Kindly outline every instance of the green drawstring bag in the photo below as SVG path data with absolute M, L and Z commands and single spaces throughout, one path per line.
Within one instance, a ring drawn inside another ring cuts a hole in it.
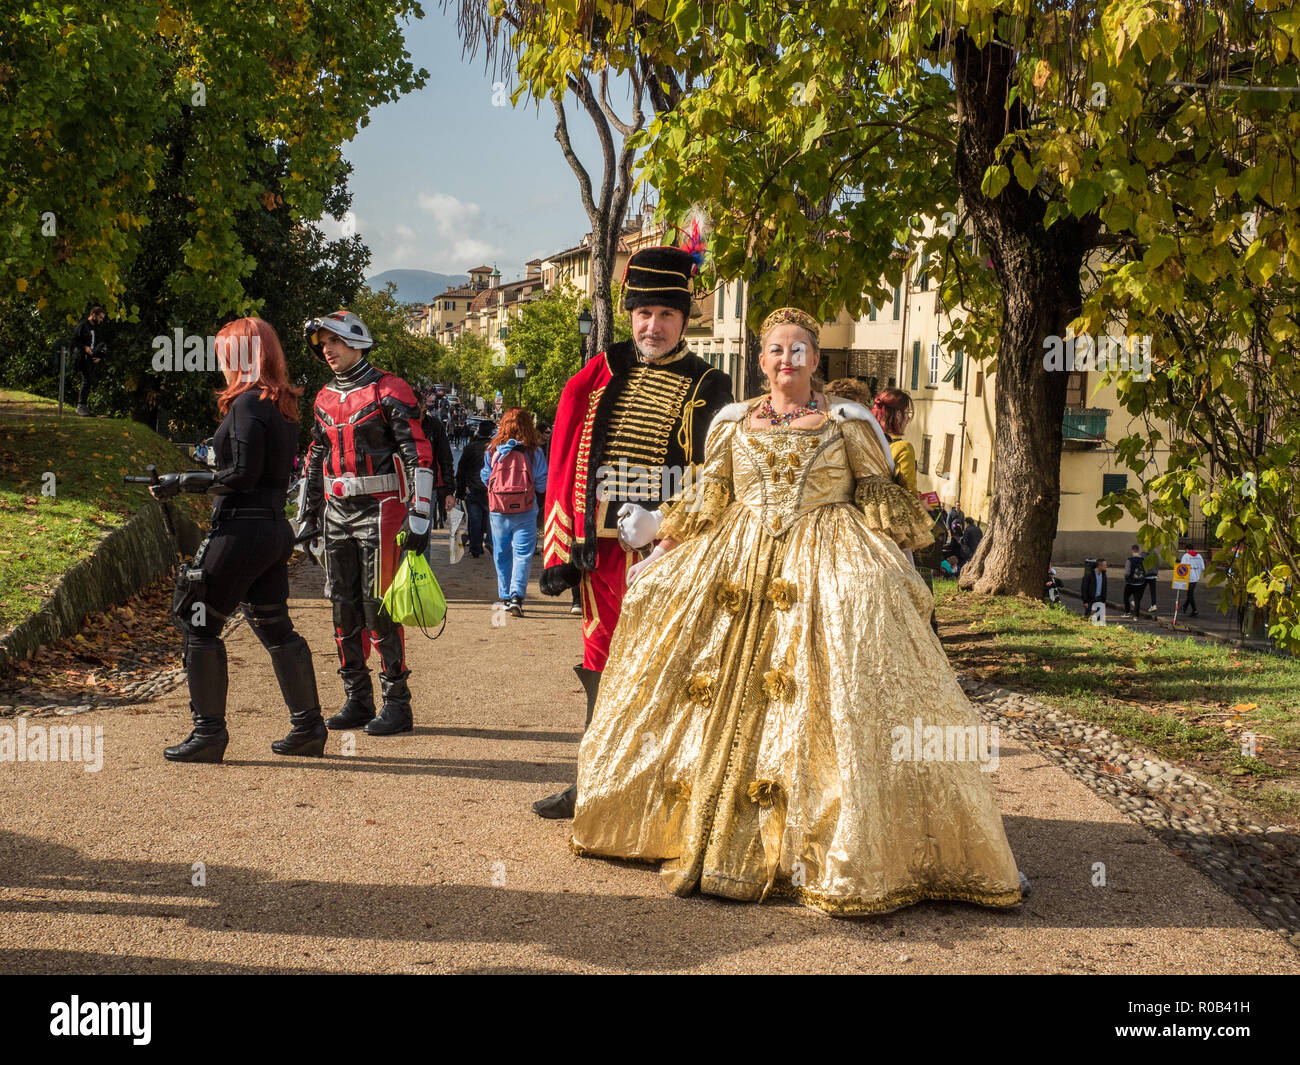
M 447 608 L 445 597 L 424 555 L 406 551 L 397 571 L 381 603 L 395 624 L 417 626 L 426 637 L 436 639 L 445 627 Z M 441 622 L 441 627 L 433 637 L 429 637 L 427 628 Z M 399 547 L 404 543 L 406 534 L 402 532 L 397 539 Z

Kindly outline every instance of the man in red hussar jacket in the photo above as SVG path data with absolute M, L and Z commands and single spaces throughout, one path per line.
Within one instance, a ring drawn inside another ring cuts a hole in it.
M 626 571 L 640 558 L 635 550 L 652 542 L 662 517 L 656 508 L 675 494 L 690 467 L 703 462 L 706 435 L 714 414 L 733 399 L 730 377 L 685 349 L 685 334 L 691 303 L 691 281 L 702 259 L 702 243 L 695 237 L 684 247 L 643 248 L 630 258 L 624 276 L 624 302 L 632 317 L 633 341 L 619 342 L 592 359 L 564 386 L 550 442 L 550 472 L 546 493 L 541 591 L 557 596 L 579 585 L 583 612 L 584 662 L 575 668 L 587 695 L 586 721 L 590 723 L 600 680 L 626 588 Z M 576 801 L 575 785 L 533 804 L 534 812 L 546 818 L 572 818 Z
M 428 543 L 434 482 L 431 447 L 421 428 L 419 403 L 407 381 L 371 366 L 364 353 L 374 344 L 365 324 L 352 312 L 341 311 L 307 321 L 304 332 L 310 350 L 333 370 L 335 376 L 315 397 L 315 420 L 307 464 L 307 483 L 299 513 L 299 543 L 323 537 L 327 595 L 331 601 L 346 702 L 325 724 L 334 730 L 364 727 L 367 734 L 384 735 L 411 731 L 413 723 L 402 627 L 393 623 L 381 600 L 397 569 L 397 533 L 406 530 L 405 550 L 423 554 Z M 369 643 L 379 648 L 383 709 L 376 717 L 370 673 L 366 663 Z

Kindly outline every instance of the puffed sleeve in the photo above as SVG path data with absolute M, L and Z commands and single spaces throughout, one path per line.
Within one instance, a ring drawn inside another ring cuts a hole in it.
M 679 493 L 660 508 L 666 514 L 659 530 L 659 537 L 681 541 L 700 534 L 712 526 L 733 500 L 732 465 L 732 443 L 737 421 L 722 421 L 712 425 L 706 441 L 705 460 L 701 465 L 692 468 L 692 477 Z
M 914 493 L 902 487 L 893 479 L 890 458 L 881 446 L 879 437 L 867 423 L 856 419 L 841 422 L 849 462 L 855 481 L 854 504 L 862 510 L 869 527 L 888 536 L 903 548 L 917 550 L 929 547 L 933 542 L 932 521 Z

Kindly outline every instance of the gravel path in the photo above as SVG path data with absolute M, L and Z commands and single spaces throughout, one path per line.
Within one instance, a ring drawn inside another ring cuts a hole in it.
M 415 734 L 377 739 L 357 732 L 352 755 L 334 733 L 325 760 L 276 758 L 267 747 L 288 728 L 266 657 L 245 625 L 229 635 L 231 743 L 224 766 L 170 765 L 160 749 L 188 732 L 184 692 L 173 673 L 147 679 L 134 706 L 0 709 L 0 724 L 103 726 L 104 760 L 99 773 L 74 763 L 0 763 L 0 972 L 822 972 L 1299 972 L 1295 835 L 1244 821 L 1225 798 L 1098 728 L 1070 721 L 1012 693 L 971 684 L 972 699 L 1002 730 L 1001 763 L 994 779 L 1014 852 L 1035 890 L 1022 909 L 1003 913 L 957 904 L 925 904 L 880 918 L 835 921 L 790 903 L 745 904 L 670 896 L 646 866 L 578 859 L 567 848 L 567 825 L 534 818 L 527 804 L 571 780 L 583 698 L 569 666 L 580 658 L 578 623 L 562 600 L 530 599 L 523 619 L 493 617 L 494 579 L 487 557 L 439 569 L 453 612 L 441 640 L 407 634 L 418 725 Z M 320 598 L 320 571 L 304 567 L 294 574 L 294 617 L 314 649 L 323 699 L 338 705 L 329 605 Z

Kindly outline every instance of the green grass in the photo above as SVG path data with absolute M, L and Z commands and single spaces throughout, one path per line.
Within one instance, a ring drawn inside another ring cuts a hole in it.
M 149 500 L 145 487 L 122 485 L 122 474 L 144 474 L 146 465 L 154 462 L 162 473 L 190 468 L 179 449 L 141 424 L 121 419 L 77 418 L 65 404 L 63 419 L 58 418 L 56 402 L 24 393 L 0 390 L 0 632 L 7 631 L 39 609 L 65 570 L 89 556 L 103 537 Z M 208 511 L 205 499 L 194 497 L 177 501 L 188 515 L 201 522 Z
M 1276 816 L 1300 817 L 1300 660 L 1251 652 L 1208 641 L 1155 636 L 1118 625 L 1096 626 L 1069 609 L 1024 599 L 992 598 L 958 592 L 954 581 L 936 580 L 933 586 L 945 647 L 955 668 L 978 678 L 1029 695 L 1151 747 L 1163 758 L 1179 761 L 1231 790 L 1236 797 Z M 1242 755 L 1243 736 L 1254 733 L 1257 757 Z

